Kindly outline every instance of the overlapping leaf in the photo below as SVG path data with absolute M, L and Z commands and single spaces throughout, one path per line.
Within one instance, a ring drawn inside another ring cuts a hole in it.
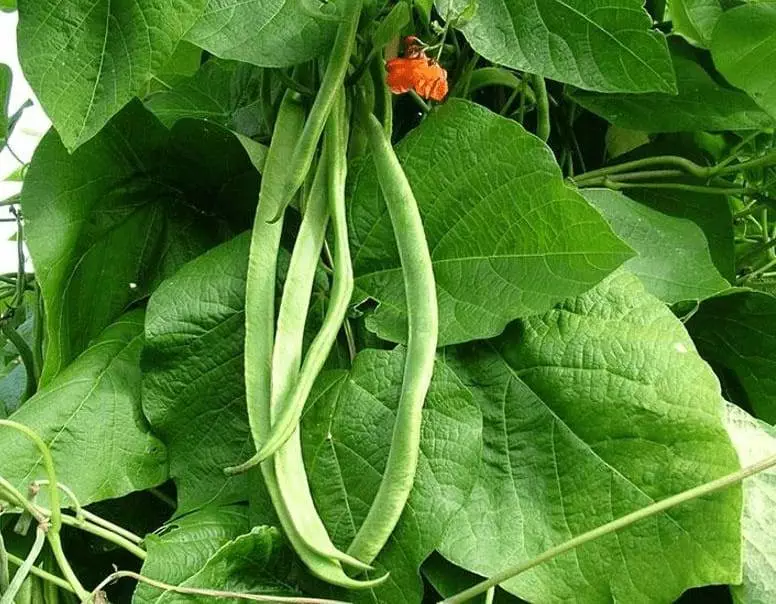
M 664 37 L 652 29 L 650 19 L 641 0 L 545 0 L 538 2 L 530 0 L 478 0 L 475 16 L 461 28 L 474 50 L 491 61 L 591 90 L 606 92 L 676 92 L 675 80 Z M 436 0 L 437 8 L 442 16 L 450 19 L 463 12 L 470 0 Z
M 708 243 L 702 230 L 693 222 L 687 219 L 669 216 L 630 199 L 623 194 L 606 189 L 586 189 L 581 192 L 586 199 L 601 211 L 617 234 L 639 254 L 625 263 L 627 270 L 638 276 L 649 292 L 667 303 L 672 303 L 684 300 L 703 299 L 729 288 L 730 284 L 722 277 L 712 262 Z
M 682 325 L 661 302 L 647 293 L 635 277 L 621 271 L 584 295 L 568 301 L 544 315 L 524 320 L 494 342 L 459 347 L 448 354 L 448 364 L 471 390 L 484 413 L 484 450 L 479 481 L 463 511 L 452 521 L 440 553 L 461 567 L 485 576 L 540 554 L 551 546 L 677 492 L 738 469 L 738 461 L 722 424 L 719 386 L 710 368 L 701 360 Z M 628 602 L 643 601 L 671 602 L 691 585 L 734 582 L 740 578 L 740 531 L 741 491 L 734 489 L 695 502 L 586 545 L 503 584 L 507 590 L 530 601 Z
M 28 401 L 10 418 L 35 430 L 52 451 L 59 481 L 70 487 L 78 496 L 82 504 L 121 496 L 130 492 L 156 486 L 167 479 L 167 460 L 164 446 L 150 431 L 140 408 L 141 377 L 139 363 L 140 352 L 143 345 L 143 311 L 132 311 L 106 329 L 85 352 L 54 380 Z M 31 480 L 46 478 L 39 453 L 32 443 L 16 432 L 4 428 L 0 430 L 0 474 L 24 491 Z
M 357 356 L 350 372 L 328 372 L 320 378 L 311 396 L 302 426 L 302 435 L 306 466 L 317 507 L 335 543 L 345 548 L 364 519 L 378 488 L 386 463 L 401 388 L 405 355 L 402 347 L 391 351 L 364 350 Z M 412 493 L 398 525 L 385 548 L 377 558 L 377 574 L 389 569 L 390 575 L 385 583 L 367 592 L 350 592 L 347 599 L 353 601 L 404 604 L 420 603 L 423 597 L 419 568 L 424 559 L 440 544 L 447 524 L 466 499 L 475 480 L 481 446 L 481 418 L 470 393 L 444 363 L 439 359 L 425 404 L 421 442 L 421 455 Z
M 471 103 L 452 99 L 438 109 L 396 148 L 418 202 L 434 267 L 440 316 L 439 346 L 497 335 L 513 319 L 547 310 L 556 302 L 589 289 L 634 254 L 613 232 L 603 218 L 575 191 L 564 184 L 558 167 L 547 146 L 520 126 Z M 349 217 L 358 298 L 374 298 L 380 305 L 367 323 L 382 338 L 400 343 L 407 336 L 404 284 L 392 227 L 371 162 L 365 162 L 362 170 L 355 175 Z
M 171 133 L 136 101 L 114 118 L 100 135 L 70 155 L 54 131 L 46 135 L 37 149 L 25 181 L 21 203 L 27 223 L 27 241 L 46 303 L 47 348 L 42 383 L 48 382 L 68 364 L 97 334 L 125 310 L 128 304 L 151 291 L 158 281 L 176 270 L 180 265 L 226 238 L 232 230 L 248 226 L 257 195 L 258 177 L 238 140 L 216 125 L 190 120 L 178 123 Z
M 178 43 L 196 20 L 208 0 L 121 0 L 86 2 L 79 0 L 20 0 L 19 5 L 19 56 L 27 78 L 60 135 L 66 148 L 71 151 L 95 135 L 141 88 L 172 57 Z
M 770 423 L 776 422 L 776 297 L 766 293 L 737 288 L 704 302 L 686 325 L 702 356 L 721 369 L 732 372 L 732 376 L 723 375 L 723 382 L 728 388 L 727 396 L 732 400 L 753 409 L 757 417 Z

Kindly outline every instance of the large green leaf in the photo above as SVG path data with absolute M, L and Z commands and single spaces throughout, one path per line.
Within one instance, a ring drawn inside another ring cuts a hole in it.
M 744 550 L 743 583 L 730 587 L 735 604 L 763 604 L 776 601 L 776 522 L 776 470 L 770 469 L 747 480 L 744 484 L 744 509 L 742 522 Z M 743 467 L 759 462 L 771 455 L 776 455 L 776 428 L 755 419 L 739 408 L 731 404 L 726 404 L 726 426 Z
M 774 127 L 774 119 L 764 111 L 746 94 L 724 84 L 718 74 L 710 73 L 697 59 L 696 54 L 676 38 L 670 44 L 674 69 L 677 77 L 678 95 L 661 93 L 641 94 L 603 94 L 578 90 L 572 93 L 572 98 L 584 107 L 621 127 L 648 132 L 671 132 L 705 130 L 742 130 Z
M 141 572 L 144 576 L 175 585 L 183 584 L 204 567 L 210 558 L 224 546 L 249 530 L 247 511 L 244 506 L 233 505 L 221 507 L 209 507 L 182 517 L 165 526 L 160 534 L 146 535 L 145 544 L 148 555 Z M 136 590 L 133 599 L 133 604 L 155 604 L 168 601 L 164 594 L 141 583 Z
M 312 13 L 318 3 L 304 0 L 208 0 L 206 8 L 194 26 L 186 35 L 187 39 L 221 58 L 238 60 L 261 66 L 280 67 L 298 64 L 318 56 L 327 49 L 333 39 L 336 26 L 332 21 L 316 18 Z
M 436 110 L 396 148 L 418 202 L 434 267 L 440 316 L 439 346 L 498 335 L 512 319 L 544 311 L 560 300 L 589 289 L 631 256 L 633 252 L 615 236 L 604 219 L 574 190 L 566 186 L 549 148 L 518 124 L 465 101 L 451 100 Z M 365 162 L 353 180 L 353 197 L 349 212 L 358 298 L 372 297 L 380 304 L 367 324 L 384 339 L 400 343 L 407 336 L 404 284 L 392 226 L 381 194 L 372 162 Z
M 776 118 L 776 72 L 773 68 L 773 63 L 776 58 L 776 2 L 751 2 L 737 7 L 723 13 L 714 29 L 711 42 L 711 49 L 714 62 L 717 68 L 730 83 L 748 92 L 757 103 Z
M 589 202 L 601 211 L 614 230 L 638 255 L 624 263 L 627 270 L 638 276 L 649 292 L 667 303 L 672 303 L 684 300 L 704 299 L 729 288 L 730 284 L 719 273 L 712 261 L 708 243 L 702 230 L 692 220 L 669 216 L 633 200 L 618 192 L 607 189 L 583 189 L 582 193 Z
M 171 133 L 136 101 L 114 118 L 100 135 L 70 155 L 54 131 L 46 135 L 37 150 L 24 182 L 22 205 L 27 225 L 27 241 L 45 299 L 47 326 L 47 347 L 42 383 L 49 382 L 107 325 L 123 312 L 129 303 L 150 292 L 159 280 L 175 271 L 179 265 L 224 239 L 230 232 L 248 227 L 257 195 L 258 177 L 241 145 L 230 133 L 213 124 L 191 120 L 179 122 Z
M 195 117 L 209 120 L 248 136 L 257 135 L 261 122 L 261 115 L 258 105 L 261 69 L 238 62 L 218 60 L 209 60 L 193 76 L 186 78 L 181 77 L 168 81 L 172 88 L 160 90 L 146 99 L 145 104 L 165 125 L 170 126 L 180 119 L 186 117 Z
M 723 8 L 720 0 L 671 0 L 669 8 L 674 31 L 678 33 L 693 43 L 708 47 L 711 41 L 712 32 L 717 21 L 722 14 Z M 678 80 L 682 79 L 677 72 Z
M 659 92 L 674 93 L 677 88 L 664 36 L 651 29 L 651 21 L 640 0 L 479 0 L 474 17 L 461 28 L 474 50 L 491 61 L 591 90 L 606 92 Z M 436 0 L 440 15 L 454 16 L 464 11 L 470 0 Z
M 751 408 L 758 417 L 770 423 L 776 423 L 776 297 L 766 293 L 743 289 L 734 289 L 705 301 L 687 323 L 687 327 L 695 342 L 701 355 L 715 366 L 731 372 L 737 382 L 731 385 L 732 392 L 739 393 L 739 397 L 731 393 L 727 397 Z
M 182 513 L 208 504 L 233 502 L 246 499 L 246 476 L 225 477 L 222 469 L 250 456 L 254 449 L 248 426 L 243 381 L 244 296 L 250 238 L 244 234 L 195 259 L 158 287 L 149 300 L 146 323 L 146 344 L 143 354 L 143 409 L 153 428 L 169 448 L 170 472 L 178 488 L 178 510 Z
M 323 374 L 310 397 L 302 428 L 305 463 L 317 507 L 335 543 L 344 548 L 351 540 L 365 517 L 378 488 L 385 466 L 401 388 L 405 355 L 402 347 L 392 351 L 364 350 L 356 358 L 350 372 L 334 371 Z M 481 446 L 481 418 L 471 394 L 439 358 L 424 409 L 420 459 L 412 493 L 398 525 L 376 562 L 376 575 L 387 569 L 391 574 L 386 582 L 367 592 L 350 592 L 347 599 L 352 601 L 404 604 L 420 603 L 422 596 L 419 568 L 424 559 L 440 544 L 449 520 L 464 503 L 476 478 Z
M 139 360 L 143 342 L 143 311 L 131 311 L 105 330 L 94 343 L 50 384 L 42 389 L 11 416 L 13 420 L 28 426 L 40 435 L 52 451 L 59 481 L 73 489 L 82 504 L 121 496 L 130 492 L 155 486 L 167 480 L 167 461 L 163 444 L 150 433 L 140 407 L 141 378 Z M 0 474 L 24 490 L 32 479 L 46 478 L 39 453 L 32 443 L 16 432 L 5 428 L 0 431 Z
M 193 24 L 207 0 L 120 0 L 89 2 L 78 0 L 20 0 L 18 39 L 20 59 L 25 75 L 60 135 L 66 148 L 71 151 L 95 135 L 141 88 L 172 56 L 180 39 Z
M 548 313 L 516 323 L 497 341 L 457 347 L 447 361 L 475 395 L 484 415 L 484 450 L 479 481 L 463 511 L 452 520 L 440 553 L 463 568 L 487 576 L 516 563 L 529 560 L 554 545 L 667 496 L 738 469 L 737 458 L 723 427 L 719 385 L 709 367 L 700 359 L 682 325 L 661 301 L 646 293 L 637 278 L 622 270 L 583 296 L 565 302 Z M 739 581 L 741 489 L 733 489 L 699 500 L 586 545 L 503 584 L 503 588 L 532 602 L 671 602 L 690 586 Z

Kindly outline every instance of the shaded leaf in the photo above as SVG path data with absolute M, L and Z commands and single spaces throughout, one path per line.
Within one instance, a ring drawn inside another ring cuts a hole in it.
M 329 371 L 320 377 L 310 397 L 301 427 L 306 468 L 316 504 L 334 542 L 341 547 L 348 545 L 366 516 L 384 471 L 402 383 L 405 353 L 401 347 L 392 351 L 364 350 L 355 359 L 351 371 Z M 465 501 L 475 480 L 481 446 L 481 418 L 470 393 L 441 359 L 437 363 L 424 409 L 420 459 L 413 489 L 398 526 L 376 561 L 375 577 L 387 570 L 391 573 L 386 583 L 367 591 L 349 592 L 347 597 L 350 601 L 407 604 L 420 602 L 423 594 L 418 567 L 440 543 L 448 522 Z
M 150 433 L 140 407 L 141 378 L 139 360 L 143 342 L 143 311 L 132 311 L 107 328 L 92 345 L 46 387 L 25 403 L 11 418 L 35 430 L 51 449 L 59 481 L 73 489 L 82 504 L 121 496 L 130 492 L 155 486 L 167 480 L 167 463 L 165 449 L 160 441 Z M 24 437 L 6 428 L 0 431 L 0 474 L 24 490 L 31 480 L 46 478 L 38 450 Z
M 744 400 L 733 400 L 753 410 L 757 417 L 771 423 L 776 423 L 776 297 L 766 293 L 743 289 L 732 289 L 726 292 L 703 302 L 687 324 L 687 328 L 694 340 L 701 355 L 716 366 L 720 366 L 732 372 L 743 391 Z
M 680 321 L 660 301 L 645 292 L 637 278 L 621 270 L 581 297 L 566 301 L 548 313 L 519 322 L 497 341 L 458 347 L 449 353 L 448 362 L 463 382 L 469 386 L 484 414 L 484 449 L 479 480 L 463 511 L 453 519 L 440 552 L 453 563 L 484 576 L 527 560 L 564 541 L 667 496 L 736 470 L 739 462 L 722 425 L 719 385 L 709 367 L 700 359 Z M 696 501 L 590 543 L 504 583 L 501 587 L 530 601 L 627 602 L 671 602 L 690 586 L 739 581 L 741 490 L 733 489 Z
M 19 56 L 26 77 L 61 137 L 66 148 L 71 151 L 95 135 L 146 83 L 153 74 L 162 69 L 172 56 L 180 39 L 194 23 L 208 0 L 119 0 L 89 3 L 78 0 L 20 0 L 19 5 Z
M 452 99 L 440 107 L 398 145 L 397 152 L 419 204 L 434 267 L 440 318 L 439 346 L 497 335 L 511 319 L 545 311 L 558 301 L 591 288 L 634 253 L 615 236 L 604 219 L 574 190 L 565 185 L 550 150 L 537 138 L 527 133 L 520 125 L 468 102 Z M 349 211 L 357 299 L 374 298 L 380 305 L 366 324 L 382 338 L 399 343 L 407 336 L 404 284 L 392 226 L 378 185 L 373 163 L 367 161 L 353 179 L 353 197 Z
M 630 199 L 621 193 L 607 189 L 584 189 L 580 192 L 593 205 L 599 209 L 615 231 L 638 255 L 625 263 L 624 267 L 639 278 L 650 293 L 669 304 L 683 300 L 704 299 L 729 288 L 730 284 L 720 274 L 712 262 L 707 241 L 702 230 L 693 222 L 687 219 L 669 216 Z
M 491 61 L 591 90 L 606 92 L 675 92 L 676 86 L 664 36 L 651 29 L 651 21 L 640 0 L 546 0 L 539 2 L 528 0 L 480 0 L 474 17 L 460 28 L 475 51 Z M 441 16 L 461 14 L 471 0 L 437 0 L 436 4 Z
M 183 263 L 249 225 L 257 195 L 258 177 L 239 142 L 231 134 L 215 125 L 192 120 L 181 122 L 170 133 L 138 103 L 131 103 L 94 139 L 70 156 L 53 130 L 44 137 L 32 160 L 22 194 L 22 208 L 27 222 L 27 242 L 45 300 L 47 327 L 47 347 L 42 383 L 47 383 L 132 302 L 149 293 L 161 279 L 175 271 Z
M 711 41 L 712 32 L 717 21 L 722 14 L 723 8 L 720 0 L 672 0 L 669 9 L 674 31 L 678 33 L 693 43 L 708 47 Z

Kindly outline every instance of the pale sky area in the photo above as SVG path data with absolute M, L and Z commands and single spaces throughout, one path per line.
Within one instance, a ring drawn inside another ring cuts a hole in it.
M 0 62 L 8 65 L 13 70 L 13 81 L 9 109 L 10 116 L 28 99 L 32 99 L 35 103 L 33 107 L 26 109 L 10 140 L 10 146 L 18 157 L 27 163 L 30 159 L 40 139 L 49 127 L 50 123 L 34 97 L 32 91 L 24 78 L 18 61 L 16 45 L 16 35 L 17 13 L 0 13 Z M 16 231 L 15 224 L 0 222 L 0 273 L 16 271 L 17 265 L 16 243 L 8 240 Z M 5 178 L 19 168 L 20 164 L 6 148 L 0 154 L 0 199 L 5 199 L 21 190 L 21 183 L 7 182 Z M 7 207 L 0 207 L 0 218 L 8 218 L 12 217 Z

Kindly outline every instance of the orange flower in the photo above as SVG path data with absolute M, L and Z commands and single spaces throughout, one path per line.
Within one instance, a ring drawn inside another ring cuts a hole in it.
M 402 94 L 414 89 L 422 97 L 439 101 L 443 100 L 448 93 L 447 74 L 446 70 L 434 60 L 428 57 L 416 38 L 408 36 L 405 40 L 405 56 L 392 59 L 386 63 L 387 75 L 387 83 L 391 91 L 395 94 Z

